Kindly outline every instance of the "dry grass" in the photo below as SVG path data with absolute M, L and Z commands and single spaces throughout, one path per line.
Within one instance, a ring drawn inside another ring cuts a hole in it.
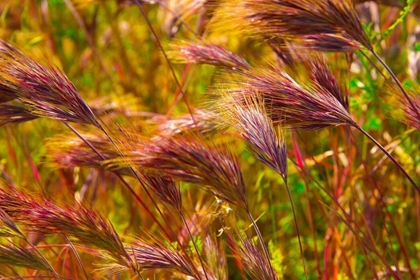
M 40 278 L 75 279 L 341 279 L 417 279 L 419 275 L 420 190 L 419 141 L 420 122 L 419 71 L 412 71 L 419 45 L 407 45 L 418 33 L 420 5 L 411 0 L 403 5 L 373 1 L 363 4 L 336 0 L 294 1 L 285 0 L 203 1 L 194 0 L 172 1 L 22 1 L 8 0 L 0 5 L 0 273 L 1 279 Z M 360 18 L 372 18 L 372 24 L 360 22 Z

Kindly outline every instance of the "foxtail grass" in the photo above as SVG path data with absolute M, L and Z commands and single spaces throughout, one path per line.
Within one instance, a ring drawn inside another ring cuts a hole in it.
M 396 38 L 412 31 L 411 8 L 417 7 L 411 0 L 392 26 L 380 16 L 381 28 L 388 28 L 381 37 L 362 24 L 353 1 L 326 0 L 306 1 L 277 0 L 213 1 L 152 1 L 130 0 L 111 5 L 103 1 L 72 1 L 1 7 L 2 39 L 35 48 L 48 46 L 65 71 L 47 62 L 41 63 L 4 41 L 0 41 L 0 121 L 1 133 L 0 176 L 9 181 L 0 190 L 0 247 L 1 277 L 45 277 L 61 279 L 84 277 L 126 278 L 229 279 L 347 278 L 351 279 L 391 277 L 416 279 L 418 272 L 415 261 L 420 199 L 412 195 L 413 189 L 399 186 L 402 182 L 397 169 L 386 165 L 387 156 L 418 191 L 416 157 L 420 105 L 417 86 L 403 86 L 405 60 L 401 59 L 394 71 L 393 58 L 380 48 L 389 44 L 399 45 L 395 53 L 402 54 L 406 49 Z M 396 136 L 404 128 L 392 120 L 382 119 L 384 102 L 395 107 L 390 116 L 414 129 Z M 394 17 L 397 10 L 378 6 L 372 0 L 369 6 Z M 335 64 L 349 75 L 337 75 Z M 31 194 L 34 187 L 41 195 Z M 207 86 L 207 93 L 197 99 Z

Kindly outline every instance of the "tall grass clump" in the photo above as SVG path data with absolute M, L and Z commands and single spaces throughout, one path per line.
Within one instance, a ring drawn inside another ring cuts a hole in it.
M 398 1 L 305 0 L 181 1 L 21 1 L 6 0 L 0 9 L 0 278 L 109 279 L 418 279 L 420 275 L 419 251 L 420 217 L 420 137 L 420 91 L 419 4 L 412 0 Z

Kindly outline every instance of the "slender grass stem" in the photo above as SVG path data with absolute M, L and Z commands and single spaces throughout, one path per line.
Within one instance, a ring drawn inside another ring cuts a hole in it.
M 417 116 L 420 120 L 420 113 L 405 90 L 400 82 L 391 69 L 385 62 L 376 52 L 372 51 L 371 52 L 383 66 L 391 76 L 394 81 L 399 88 Z
M 136 271 L 136 274 L 140 280 L 144 280 L 143 276 L 139 273 L 141 272 Z
M 172 240 L 172 237 L 176 238 L 176 241 L 180 244 L 179 240 L 177 239 L 175 234 L 172 228 L 170 226 L 169 228 L 172 234 L 172 236 L 168 233 L 166 229 L 156 218 L 152 213 L 149 208 L 138 195 L 134 190 L 124 179 L 118 172 L 114 172 L 119 179 L 142 206 L 151 217 L 153 220 L 163 232 L 169 240 Z M 103 159 L 105 159 L 101 153 L 75 129 L 72 126 L 65 122 L 62 122 L 73 132 L 87 145 L 99 156 Z M 150 193 L 133 168 L 130 165 L 130 170 L 146 192 L 148 196 L 152 201 L 162 218 L 164 218 L 164 216 L 157 204 L 154 200 Z M 111 142 L 117 149 L 119 153 L 123 156 L 122 152 L 120 150 L 114 141 L 102 126 L 98 122 L 100 130 L 106 135 Z M 188 256 L 185 251 L 185 250 L 181 245 L 181 250 Z
M 163 232 L 169 240 L 172 240 L 172 237 L 175 237 L 177 242 L 180 244 L 179 240 L 177 239 L 173 229 L 169 227 L 170 230 L 173 236 L 172 236 L 167 232 L 165 227 L 158 221 L 149 208 L 133 189 L 124 179 L 118 172 L 114 172 L 119 179 L 135 198 L 151 217 L 153 220 Z M 69 124 L 65 122 L 62 122 L 73 132 L 89 147 L 99 156 L 103 159 L 105 159 L 101 153 L 88 141 L 75 129 Z M 162 218 L 164 218 L 163 214 L 152 197 L 150 193 L 145 186 L 132 167 L 129 168 L 133 174 L 142 186 L 156 207 L 157 211 L 158 211 Z M 121 152 L 116 144 L 103 128 L 102 126 L 98 127 L 101 129 L 121 154 Z M 182 251 L 187 255 L 184 248 L 181 246 Z
M 140 184 L 150 199 L 161 217 L 164 219 L 164 216 L 160 208 L 157 204 L 155 200 L 153 198 L 148 189 L 143 182 L 138 174 L 131 165 L 132 164 L 129 164 L 129 168 L 133 175 L 137 180 Z M 102 131 L 107 137 L 112 144 L 117 150 L 120 155 L 124 158 L 124 155 L 118 146 L 109 134 L 103 127 L 101 124 L 100 128 Z M 171 231 L 174 236 L 175 236 L 175 234 L 172 229 L 171 227 L 170 229 Z
M 378 201 L 381 203 L 385 213 L 388 215 L 390 224 L 396 236 L 404 258 L 411 277 L 411 279 L 416 279 L 410 263 L 410 258 L 405 245 L 402 237 L 398 230 L 397 226 L 388 209 L 385 199 L 384 200 L 385 195 L 379 187 L 376 182 L 369 173 L 366 164 L 364 160 L 361 161 L 363 165 L 366 173 L 369 178 L 373 183 L 379 195 Z M 348 134 L 350 134 L 357 152 L 360 154 L 360 150 L 356 144 L 356 140 L 354 135 L 348 127 Z M 400 269 L 396 260 L 395 261 L 395 266 L 396 270 L 400 273 Z M 390 245 L 393 250 L 394 254 L 396 254 L 395 250 L 392 243 Z M 389 231 L 384 224 L 386 232 L 390 232 Z M 373 240 L 372 233 L 370 232 L 371 239 Z M 393 272 L 390 273 L 393 274 Z
M 118 172 L 114 172 L 119 179 L 135 198 L 151 217 L 156 224 L 161 228 L 167 237 L 171 239 L 171 237 L 164 227 L 163 226 L 155 217 L 148 207 L 132 188 L 124 179 Z M 105 159 L 101 153 L 88 141 L 75 129 L 69 124 L 64 122 L 65 125 L 74 133 L 89 147 L 100 157 L 103 159 Z
M 166 221 L 162 211 L 152 196 L 150 192 L 137 173 L 131 165 L 130 164 L 129 168 L 133 175 L 138 181 L 152 202 L 161 217 Z M 115 142 L 102 126 L 100 126 L 100 128 L 103 132 L 105 134 L 122 157 L 124 157 L 124 155 Z M 170 226 L 169 229 L 174 237 L 178 243 L 179 244 L 180 244 L 179 240 L 178 240 L 174 231 Z M 161 228 L 165 233 L 170 240 L 171 240 L 171 236 L 166 232 L 166 229 L 161 226 Z M 132 194 L 133 194 L 140 199 L 137 194 L 136 195 L 134 191 L 130 186 L 130 190 Z M 182 246 L 182 250 L 185 254 L 186 253 L 184 248 Z M 148 212 L 153 216 L 154 221 L 157 221 L 151 213 L 152 212 Z M 171 216 L 173 212 L 168 211 Z M 194 269 L 196 268 L 193 265 Z M 166 204 L 163 205 L 166 206 Z M 201 263 L 201 258 L 200 261 Z M 203 268 L 204 270 L 204 265 Z M 198 275 L 198 270 L 197 273 Z M 206 277 L 207 279 L 207 274 Z
M 340 203 L 334 195 L 330 193 L 329 189 L 324 187 L 316 178 L 314 178 L 312 174 L 307 170 L 305 166 L 291 160 L 297 168 L 299 168 L 304 179 L 306 175 L 314 183 L 318 186 L 317 187 L 323 191 L 334 203 L 334 205 L 338 207 L 342 212 L 347 219 L 342 220 L 347 226 L 350 231 L 353 232 L 358 242 L 361 246 L 363 252 L 366 257 L 371 253 L 374 253 L 382 262 L 386 266 L 389 271 L 392 271 L 391 267 L 381 255 L 376 247 L 375 243 L 367 243 L 362 240 L 355 229 L 351 225 L 351 223 L 356 224 L 352 219 L 350 214 L 348 214 L 347 210 L 342 207 Z M 376 279 L 379 279 L 373 266 L 372 268 Z M 322 205 L 326 206 L 327 205 L 320 199 L 317 201 Z M 316 163 L 316 166 L 318 166 L 316 159 L 311 155 L 312 160 Z M 394 273 L 392 273 L 395 279 L 401 279 Z M 337 211 L 327 206 L 330 210 L 337 214 Z M 360 228 L 359 229 L 359 233 L 363 233 Z M 323 218 L 327 219 L 326 217 Z
M 270 268 L 272 274 L 275 275 L 275 273 L 273 269 L 271 264 L 271 260 L 267 249 L 264 243 L 264 240 L 262 235 L 257 225 L 255 220 L 249 210 L 249 208 L 246 208 L 245 210 L 253 226 L 254 230 L 255 230 L 265 257 Z
M 177 85 L 186 105 L 189 113 L 195 125 L 197 125 L 194 116 L 190 107 L 185 93 L 182 89 L 182 86 L 179 81 L 177 77 L 174 69 L 161 43 L 159 38 L 156 33 L 148 18 L 146 13 L 143 8 L 139 0 L 135 0 L 136 5 L 137 5 L 140 10 L 142 15 L 145 19 L 150 30 L 158 45 L 158 46 L 162 53 L 169 67 L 174 80 Z
M 104 71 L 108 79 L 112 80 L 112 78 L 107 67 L 106 67 L 104 62 L 95 45 L 95 43 L 87 28 L 85 23 L 77 10 L 73 4 L 72 1 L 68 0 L 64 0 L 65 3 L 70 10 L 77 22 L 84 32 L 89 45 L 97 58 L 103 71 Z
M 296 213 L 293 201 L 291 194 L 290 189 L 288 185 L 287 180 L 285 176 L 282 176 L 285 184 L 285 186 L 289 200 L 290 202 L 294 220 L 294 222 L 297 234 L 299 246 L 304 271 L 305 277 L 306 280 L 308 279 L 306 264 L 302 245 L 300 232 L 298 224 L 297 219 Z
M 394 231 L 400 244 L 403 255 L 405 258 L 408 266 L 411 271 L 411 269 L 407 253 L 404 244 L 403 244 L 394 222 L 387 208 L 387 206 L 384 200 L 385 195 L 383 194 L 376 181 L 372 176 L 367 167 L 365 160 L 364 161 L 362 157 L 361 161 L 366 174 L 369 180 L 371 181 L 379 195 L 378 201 L 382 204 L 383 208 L 388 216 L 389 216 L 389 220 Z M 348 126 L 346 130 L 351 137 L 351 141 L 356 150 L 356 151 L 361 156 L 361 152 L 359 148 L 356 143 L 356 139 L 354 135 Z M 374 239 L 372 233 L 367 226 L 368 233 L 373 243 Z M 389 236 L 389 231 L 387 228 L 386 224 L 384 224 L 384 228 Z M 398 272 L 400 268 L 396 262 L 395 266 Z M 395 253 L 392 242 L 390 245 L 394 253 Z
M 306 177 L 302 175 L 303 176 L 301 176 L 304 181 L 305 185 L 305 191 L 306 197 L 308 201 L 308 207 L 310 223 L 310 227 L 314 244 L 314 253 L 316 261 L 316 262 L 317 271 L 320 278 L 322 274 L 320 266 L 316 239 L 316 235 L 314 225 L 314 220 L 309 193 L 309 188 L 308 183 Z M 296 131 L 292 129 L 292 136 L 293 148 L 295 151 L 295 155 L 297 158 L 299 154 L 301 154 L 300 148 L 296 140 Z M 304 166 L 304 162 L 302 162 L 302 169 Z
M 420 194 L 420 188 L 411 177 L 405 170 L 396 160 L 379 142 L 368 133 L 359 126 L 356 126 L 356 130 L 357 129 L 361 132 L 375 144 L 384 154 L 388 156 L 388 157 L 400 170 L 406 177 L 416 189 L 419 194 Z
M 63 235 L 64 239 L 66 240 L 69 245 L 69 246 L 73 252 L 73 253 L 75 256 L 78 263 L 81 268 L 86 279 L 89 279 L 89 277 L 81 259 L 79 254 L 73 244 L 70 240 L 66 235 Z
M 191 232 L 184 215 L 182 211 L 179 211 L 179 213 L 184 223 L 187 230 L 192 243 L 196 252 L 201 265 L 203 269 L 203 272 L 205 276 L 206 280 L 210 280 L 209 279 L 207 275 L 205 267 L 201 257 L 200 256 L 199 251 L 197 247 L 196 242 L 195 242 Z M 201 277 L 200 278 L 201 280 Z
M 379 68 L 366 53 L 362 51 L 359 52 L 373 65 L 380 75 L 386 79 L 385 75 Z
M 167 4 L 163 1 L 158 1 L 159 5 L 164 9 L 170 13 L 174 18 L 178 18 L 176 19 L 185 26 L 187 30 L 191 32 L 193 35 L 197 37 L 198 35 L 199 34 L 195 31 L 193 29 L 186 21 L 175 12 L 170 9 Z
M 376 247 L 375 243 L 372 244 L 364 242 L 360 235 L 361 233 L 363 236 L 363 232 L 359 229 L 357 232 L 350 224 L 358 224 L 353 220 L 351 219 L 351 215 L 347 213 L 347 210 L 343 208 L 335 196 L 330 193 L 318 180 L 311 175 L 311 173 L 306 170 L 306 167 L 300 165 L 292 160 L 291 160 L 296 167 L 301 171 L 302 176 L 304 175 L 311 179 L 311 181 L 315 183 L 334 203 L 341 211 L 346 218 L 341 217 L 336 210 L 328 206 L 323 202 L 319 200 L 320 204 L 326 207 L 335 214 L 346 224 L 348 229 L 353 233 L 356 239 L 361 246 L 362 251 L 365 252 L 365 256 L 368 257 L 370 253 L 374 253 L 378 257 L 391 273 L 395 279 L 400 279 L 398 275 L 393 272 L 392 268 L 386 261 L 379 253 Z M 380 279 L 376 275 L 376 271 L 373 270 L 376 279 Z
M 46 265 L 50 268 L 50 270 L 54 275 L 57 279 L 62 279 L 62 277 L 55 271 L 53 267 L 40 251 L 25 237 L 23 235 L 22 237 L 26 243 L 32 247 L 38 254 L 43 260 Z

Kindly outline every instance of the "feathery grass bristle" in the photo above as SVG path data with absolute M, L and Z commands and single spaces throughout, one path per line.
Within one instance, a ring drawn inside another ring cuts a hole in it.
M 146 178 L 145 182 L 150 189 L 152 189 L 155 194 L 164 202 L 174 207 L 178 212 L 182 212 L 182 198 L 179 183 L 176 182 L 169 177 L 157 176 L 151 176 L 143 175 L 143 178 Z
M 50 271 L 50 267 L 46 264 L 44 260 L 30 250 L 20 246 L 16 245 L 6 245 L 0 244 L 0 264 L 7 264 L 12 266 L 16 266 L 23 267 L 36 270 L 46 271 Z
M 64 207 L 60 207 L 47 200 L 40 202 L 33 197 L 23 193 L 13 188 L 9 188 L 8 190 L 0 189 L 0 208 L 4 210 L 7 214 L 17 222 L 26 226 L 33 231 L 45 234 L 57 233 L 69 236 L 75 238 L 76 242 L 95 247 L 102 250 L 104 255 L 121 265 L 131 269 L 136 269 L 136 266 L 127 253 L 121 240 L 117 233 L 111 224 L 97 212 L 86 208 L 80 205 L 76 208 Z
M 345 52 L 358 50 L 362 47 L 372 50 L 372 47 L 368 37 L 363 29 L 355 11 L 351 0 L 324 0 L 310 1 L 306 0 L 297 2 L 293 0 L 280 0 L 276 1 L 254 0 L 248 0 L 244 1 L 227 1 L 220 3 L 220 7 L 217 12 L 219 22 L 225 22 L 229 20 L 236 23 L 236 28 L 245 33 L 248 32 L 261 38 L 266 39 L 273 39 L 280 38 L 297 44 L 303 47 L 319 51 Z
M 244 74 L 238 74 L 238 77 L 230 84 L 226 85 L 227 89 L 223 95 L 228 97 L 217 101 L 221 106 L 222 111 L 224 106 L 228 110 L 230 106 L 235 106 L 231 103 L 247 104 L 247 100 L 258 97 L 262 99 L 266 112 L 272 120 L 274 124 L 280 124 L 285 127 L 291 128 L 316 129 L 332 126 L 347 125 L 354 126 L 355 124 L 345 107 L 347 105 L 340 103 L 344 100 L 335 98 L 345 94 L 331 91 L 337 88 L 332 84 L 328 86 L 321 84 L 316 80 L 312 81 L 308 81 L 303 85 L 298 83 L 289 75 L 281 69 L 274 67 L 272 68 L 261 68 L 253 69 Z
M 188 261 L 181 253 L 176 251 L 169 248 L 164 244 L 155 240 L 155 242 L 138 239 L 135 243 L 130 245 L 127 250 L 135 261 L 139 264 L 139 266 L 146 270 L 151 269 L 167 269 L 175 271 L 191 277 L 197 277 L 193 264 Z
M 29 121 L 33 120 L 39 117 L 36 117 L 38 116 L 32 114 L 30 110 L 24 107 L 10 104 L 8 103 L 0 103 L 0 126 L 12 125 Z
M 409 126 L 414 128 L 420 131 L 420 120 L 418 116 L 418 112 L 420 112 L 420 86 L 415 86 L 410 89 L 406 89 L 407 93 L 409 96 L 412 104 L 410 104 L 397 87 L 388 83 L 383 90 L 387 100 L 391 105 L 395 106 L 395 110 L 390 112 L 393 117 L 404 123 Z
M 279 132 L 277 135 L 271 119 L 270 119 L 267 114 L 265 105 L 262 99 L 257 95 L 248 97 L 244 96 L 244 102 L 235 102 L 235 100 L 231 100 L 231 106 L 227 107 L 225 112 L 221 112 L 221 121 L 226 122 L 231 126 L 233 126 L 248 143 L 255 156 L 262 162 L 279 173 L 285 178 L 287 177 L 287 153 L 282 131 L 279 128 Z
M 16 236 L 22 238 L 23 234 L 18 227 L 7 213 L 0 208 L 0 236 L 7 237 L 12 237 Z
M 419 60 L 419 27 L 420 5 L 414 0 L 94 0 L 32 1 L 1 0 L 0 5 L 0 214 L 0 279 L 48 278 L 65 279 L 172 279 L 205 280 L 250 279 L 418 279 L 420 274 L 418 237 L 420 225 L 419 148 L 420 115 Z M 388 109 L 391 118 L 383 118 Z
M 91 110 L 79 94 L 75 87 L 61 70 L 51 66 L 44 66 L 33 60 L 3 41 L 0 41 L 0 72 L 2 76 L 0 80 L 0 91 L 3 96 L 2 100 L 9 98 L 15 99 L 21 102 L 24 107 L 33 115 L 72 122 L 92 124 L 99 127 L 99 124 Z
M 224 69 L 229 70 L 239 71 L 243 69 L 249 69 L 250 67 L 244 58 L 237 54 L 235 54 L 228 50 L 220 46 L 214 44 L 200 43 L 180 43 L 178 44 L 171 44 L 171 50 L 170 55 L 175 62 L 182 63 L 204 64 L 213 65 Z
M 246 273 L 253 279 L 266 280 L 277 280 L 278 278 L 275 273 L 270 263 L 270 260 L 267 259 L 261 251 L 258 245 L 251 239 L 246 236 L 243 232 L 239 232 L 239 229 L 236 228 L 239 241 L 234 236 L 231 232 L 226 233 L 226 237 L 228 240 L 228 244 L 231 249 L 234 256 L 240 260 Z

